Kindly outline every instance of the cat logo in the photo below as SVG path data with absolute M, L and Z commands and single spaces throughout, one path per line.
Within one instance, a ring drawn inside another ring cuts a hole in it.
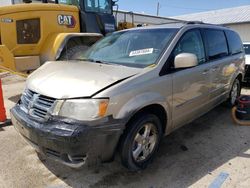
M 58 24 L 60 25 L 64 25 L 70 28 L 74 28 L 76 23 L 74 16 L 70 15 L 58 15 Z

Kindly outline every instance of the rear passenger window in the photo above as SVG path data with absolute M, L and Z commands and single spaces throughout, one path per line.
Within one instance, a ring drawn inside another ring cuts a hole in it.
M 243 51 L 243 47 L 242 42 L 238 34 L 232 31 L 228 30 L 227 32 L 226 30 L 226 34 L 228 41 L 230 54 L 233 54 L 231 55 L 239 53 Z
M 218 59 L 224 57 L 228 55 L 228 50 L 227 43 L 224 32 L 222 30 L 218 30 L 206 29 L 205 31 L 205 35 L 207 40 L 208 48 L 208 52 L 209 60 L 213 60 Z

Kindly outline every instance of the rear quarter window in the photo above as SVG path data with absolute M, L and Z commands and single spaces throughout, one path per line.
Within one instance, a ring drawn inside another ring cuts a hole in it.
M 243 52 L 243 45 L 241 40 L 239 36 L 236 32 L 228 30 L 226 31 L 225 32 L 227 37 L 229 48 L 230 54 L 233 54 L 231 55 Z
M 207 29 L 205 29 L 205 33 L 207 44 L 207 51 L 209 60 L 213 60 L 221 58 L 226 56 L 229 54 L 228 51 L 227 43 L 225 35 L 223 30 Z

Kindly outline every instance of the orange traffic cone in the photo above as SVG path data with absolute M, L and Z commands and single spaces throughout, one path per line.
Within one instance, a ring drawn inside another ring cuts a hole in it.
M 0 122 L 6 122 L 7 118 L 6 115 L 6 111 L 4 106 L 4 102 L 2 88 L 2 82 L 0 78 Z

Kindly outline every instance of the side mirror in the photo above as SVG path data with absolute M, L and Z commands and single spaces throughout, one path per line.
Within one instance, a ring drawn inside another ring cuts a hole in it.
M 185 68 L 194 67 L 198 65 L 198 59 L 196 55 L 191 53 L 181 53 L 176 56 L 174 61 L 174 65 L 176 69 L 181 68 Z

